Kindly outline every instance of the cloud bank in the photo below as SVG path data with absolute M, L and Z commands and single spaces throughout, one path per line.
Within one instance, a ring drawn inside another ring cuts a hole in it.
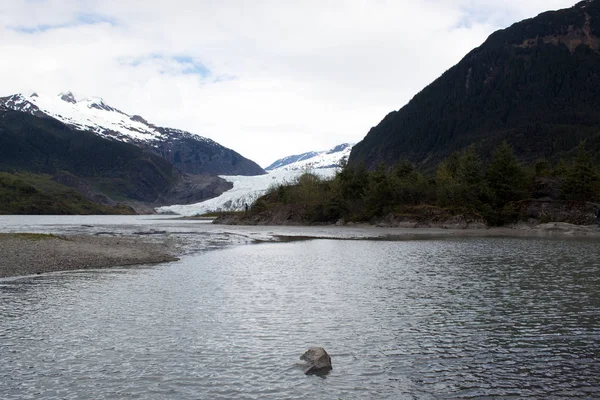
M 0 94 L 73 91 L 77 97 L 100 96 L 109 104 L 131 114 L 140 114 L 153 123 L 187 130 L 216 140 L 265 166 L 284 155 L 328 148 L 342 142 L 357 142 L 389 112 L 400 108 L 419 91 L 453 65 L 494 31 L 544 11 L 573 6 L 575 0 L 495 0 L 314 0 L 292 1 L 270 0 L 129 1 L 103 0 L 19 0 L 0 4 Z

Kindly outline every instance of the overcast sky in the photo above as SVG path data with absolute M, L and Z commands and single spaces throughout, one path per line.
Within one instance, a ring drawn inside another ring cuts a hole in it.
M 1 0 L 0 5 L 0 96 L 16 93 L 30 94 L 35 91 L 50 94 L 71 90 L 76 97 L 97 96 L 128 114 L 139 114 L 155 124 L 187 130 L 210 138 L 265 166 L 280 157 L 312 150 L 323 150 L 344 142 L 357 142 L 389 112 L 400 108 L 424 87 L 461 59 L 471 49 L 480 45 L 491 32 L 547 10 L 571 7 L 576 0 L 183 0 Z

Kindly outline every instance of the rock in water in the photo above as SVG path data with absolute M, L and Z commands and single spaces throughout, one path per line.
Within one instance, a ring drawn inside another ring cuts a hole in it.
M 324 374 L 332 370 L 331 359 L 327 352 L 321 347 L 310 347 L 299 359 L 306 361 L 306 367 L 305 374 Z

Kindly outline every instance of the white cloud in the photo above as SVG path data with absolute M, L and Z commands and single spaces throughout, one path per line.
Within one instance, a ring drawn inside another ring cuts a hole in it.
M 305 0 L 301 2 L 274 0 L 138 1 L 21 0 L 0 5 L 0 81 L 4 94 L 37 91 L 52 93 L 70 89 L 77 95 L 102 96 L 108 103 L 129 113 L 138 113 L 155 123 L 188 130 L 211 138 L 264 165 L 284 155 L 326 148 L 345 141 L 357 142 L 389 112 L 402 106 L 415 94 L 484 40 L 494 30 L 546 10 L 572 6 L 574 0 L 495 0 L 344 0 Z M 209 68 L 209 75 L 190 73 L 190 62 Z M 185 57 L 187 65 L 180 64 L 172 57 Z

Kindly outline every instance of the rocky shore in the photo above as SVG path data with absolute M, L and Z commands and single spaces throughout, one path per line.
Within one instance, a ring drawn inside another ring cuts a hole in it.
M 533 207 L 528 203 L 529 208 L 526 220 L 500 227 L 489 227 L 483 219 L 471 214 L 454 215 L 418 216 L 389 216 L 366 223 L 346 222 L 342 220 L 329 224 L 313 224 L 313 226 L 336 226 L 350 228 L 381 228 L 389 230 L 389 236 L 430 237 L 434 236 L 477 237 L 580 237 L 600 238 L 600 227 L 594 222 L 593 208 L 587 207 L 583 210 L 572 210 L 560 215 L 543 202 L 539 202 L 545 207 Z M 276 213 L 254 215 L 244 214 L 224 214 L 213 220 L 214 224 L 226 225 L 267 226 L 307 226 L 312 225 L 301 221 L 289 213 L 275 212 Z M 580 223 L 564 222 L 575 220 Z M 553 222 L 544 222 L 549 218 Z M 537 212 L 538 208 L 544 212 Z
M 219 218 L 215 222 L 243 225 L 269 225 L 273 228 L 251 228 L 245 227 L 209 230 L 205 228 L 183 235 L 170 235 L 163 231 L 151 230 L 132 231 L 118 236 L 101 234 L 54 235 L 23 233 L 0 233 L 0 278 L 31 275 L 49 272 L 99 268 L 167 262 L 177 260 L 177 256 L 216 246 L 244 242 L 268 242 L 319 239 L 364 240 L 406 240 L 448 237 L 511 237 L 600 238 L 600 228 L 595 224 L 574 224 L 566 222 L 542 222 L 538 219 L 530 218 L 526 221 L 503 227 L 488 227 L 476 218 L 456 216 L 447 219 L 444 214 L 439 218 L 413 221 L 405 217 L 384 218 L 376 223 L 361 223 L 343 222 L 311 228 L 301 226 L 293 227 L 289 225 L 304 225 L 292 218 L 276 221 L 267 221 L 240 213 Z M 274 225 L 289 226 L 277 229 Z
M 0 234 L 0 278 L 4 277 L 30 275 L 49 272 L 93 268 L 100 268 L 141 264 L 159 263 L 177 260 L 172 251 L 167 244 L 151 243 L 138 238 L 107 237 L 78 235 L 79 236 L 64 236 L 29 234 Z
M 212 223 L 226 225 L 277 225 L 286 226 L 335 225 L 339 226 L 352 225 L 368 225 L 389 228 L 428 228 L 482 230 L 489 230 L 490 226 L 482 216 L 474 212 L 466 210 L 453 210 L 432 206 L 415 206 L 407 208 L 403 213 L 390 214 L 383 217 L 374 218 L 367 222 L 357 223 L 346 221 L 342 219 L 321 223 L 311 223 L 302 209 L 294 206 L 277 204 L 272 207 L 256 212 L 252 210 L 245 213 L 222 213 Z M 495 230 L 510 229 L 541 231 L 594 233 L 598 231 L 595 215 L 599 205 L 595 203 L 570 201 L 550 200 L 526 200 L 512 203 L 506 207 L 506 211 L 511 214 L 510 219 L 520 222 L 504 225 L 501 229 L 491 228 Z

